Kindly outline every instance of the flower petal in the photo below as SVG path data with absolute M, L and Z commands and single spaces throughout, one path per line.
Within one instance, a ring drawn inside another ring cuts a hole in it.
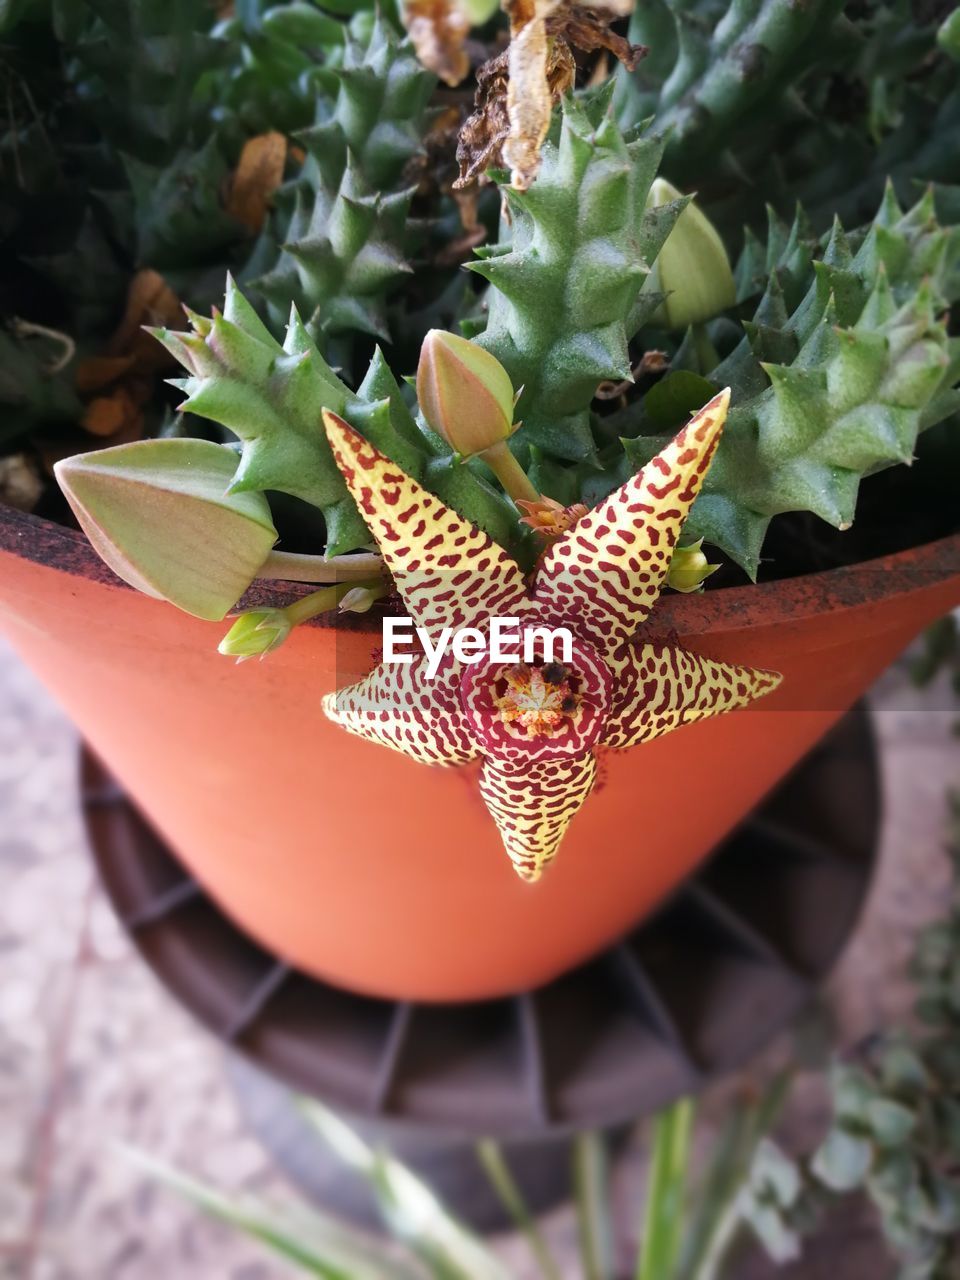
M 519 875 L 528 882 L 538 880 L 546 864 L 553 858 L 569 825 L 593 787 L 598 769 L 592 752 L 572 759 L 535 761 L 516 768 L 505 767 L 503 763 L 489 758 L 485 760 L 480 780 L 481 794 L 500 831 L 506 851 Z
M 476 758 L 479 753 L 468 731 L 458 692 L 460 672 L 451 662 L 445 662 L 431 681 L 424 677 L 425 657 L 411 664 L 396 663 L 382 664 L 358 683 L 323 697 L 323 709 L 328 718 L 357 735 L 399 751 L 420 763 L 445 766 L 458 766 Z
M 508 615 L 529 601 L 522 569 L 484 533 L 443 504 L 336 415 L 324 410 L 323 420 L 336 462 L 379 547 L 415 624 L 426 629 L 435 643 L 445 626 L 455 630 L 485 624 L 491 615 Z
M 615 652 L 637 629 L 655 604 L 670 566 L 673 549 L 714 454 L 727 413 L 729 390 L 723 391 L 698 412 L 674 440 L 620 488 L 550 546 L 542 558 L 535 584 L 534 596 L 554 623 L 566 623 L 591 642 L 604 645 L 607 653 Z
M 674 645 L 648 643 L 641 645 L 628 644 L 609 660 L 614 676 L 614 692 L 604 740 L 606 746 L 622 748 L 643 743 L 681 726 L 745 706 L 775 689 L 783 678 L 776 672 L 739 666 L 702 657 Z

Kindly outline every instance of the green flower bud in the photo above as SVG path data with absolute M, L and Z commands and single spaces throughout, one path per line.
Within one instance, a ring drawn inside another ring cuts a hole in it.
M 238 463 L 233 450 L 210 442 L 188 439 L 159 439 L 142 441 L 64 459 L 55 466 L 57 480 L 91 545 L 121 579 L 152 597 L 165 599 L 194 616 L 210 620 L 222 620 L 254 579 L 277 538 L 266 499 L 260 492 L 229 493 Z
M 956 61 L 960 63 L 960 9 L 955 9 L 943 22 L 938 31 L 937 40 L 940 48 Z
M 360 584 L 349 588 L 339 601 L 339 611 L 344 612 L 364 613 L 369 611 L 376 601 L 389 594 L 389 587 L 383 583 L 377 583 L 372 585 Z
M 691 325 L 708 320 L 735 303 L 736 289 L 730 262 L 719 233 L 695 203 L 691 200 L 682 211 L 656 259 L 646 287 L 667 295 L 654 320 L 673 331 L 683 331 Z M 660 206 L 681 198 L 681 192 L 665 179 L 657 177 L 652 184 L 647 199 L 647 209 Z
M 705 580 L 721 567 L 716 564 L 709 564 L 702 550 L 703 538 L 687 546 L 678 546 L 674 551 L 667 577 L 667 585 L 678 592 L 685 593 L 693 593 L 701 591 Z
M 218 653 L 234 657 L 240 662 L 255 656 L 262 658 L 268 653 L 277 648 L 285 641 L 293 626 L 285 610 L 280 608 L 262 608 L 243 613 L 235 621 L 218 646 Z
M 429 426 L 446 440 L 459 455 L 467 457 L 480 453 L 506 440 L 513 431 L 514 390 L 507 372 L 494 356 L 468 340 L 441 330 L 431 330 L 424 339 L 416 379 L 417 394 L 422 412 Z

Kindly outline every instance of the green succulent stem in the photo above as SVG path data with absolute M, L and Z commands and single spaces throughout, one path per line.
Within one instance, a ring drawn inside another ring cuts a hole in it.
M 295 136 L 307 155 L 300 175 L 278 194 L 277 211 L 248 268 L 251 287 L 265 299 L 272 326 L 279 331 L 294 303 L 311 335 L 333 341 L 339 354 L 350 354 L 354 334 L 363 333 L 388 340 L 386 296 L 413 271 L 409 261 L 419 231 L 408 215 L 413 191 L 404 177 L 407 164 L 421 151 L 428 122 L 427 103 L 436 81 L 419 63 L 408 40 L 401 40 L 381 16 L 363 36 L 352 28 L 347 36 L 342 65 L 330 70 L 332 93 L 319 99 L 316 122 Z
M 718 451 L 686 527 L 687 534 L 717 547 L 755 578 L 770 520 L 785 512 L 810 511 L 842 531 L 853 523 L 861 479 L 882 469 L 912 460 L 919 434 L 954 412 L 960 367 L 960 343 L 948 335 L 943 316 L 957 290 L 960 228 L 939 225 L 931 192 L 905 212 L 889 189 L 871 225 L 847 234 L 838 222 L 822 242 L 811 238 L 801 213 L 790 231 L 773 226 L 765 255 L 756 240 L 748 240 L 736 274 L 744 301 L 763 291 L 738 345 L 719 362 L 694 331 L 674 357 L 672 372 L 633 408 L 613 417 L 631 468 L 646 464 L 668 438 L 650 427 L 679 428 L 683 415 L 657 422 L 668 387 L 702 378 L 700 404 L 722 385 L 732 387 L 731 409 Z M 694 408 L 677 395 L 676 410 Z
M 192 332 L 154 331 L 156 337 L 185 368 L 187 376 L 174 382 L 186 395 L 180 408 L 219 424 L 241 441 L 231 491 L 278 491 L 303 500 L 322 511 L 326 527 L 326 565 L 340 563 L 337 558 L 371 544 L 371 534 L 350 497 L 320 425 L 324 408 L 338 414 L 419 482 L 517 556 L 532 559 L 533 542 L 519 525 L 511 502 L 481 475 L 482 464 L 461 463 L 444 439 L 420 429 L 410 413 L 397 382 L 378 348 L 359 389 L 351 391 L 323 358 L 294 307 L 282 343 L 276 340 L 232 280 L 228 280 L 223 310 L 208 318 L 188 312 Z M 309 559 L 285 560 L 276 552 L 272 561 L 281 575 L 321 569 Z
M 653 262 L 685 203 L 681 200 L 648 210 L 645 205 L 662 150 L 662 140 L 645 136 L 628 142 L 609 113 L 608 95 L 565 100 L 548 136 L 537 181 L 524 193 L 505 185 L 500 188 L 511 214 L 511 226 L 501 243 L 485 250 L 468 267 L 490 283 L 486 293 L 487 325 L 475 340 L 498 359 L 521 392 L 517 407 L 522 423 L 513 441 L 558 459 L 596 463 L 597 453 L 590 421 L 590 405 L 599 383 L 632 377 L 628 343 L 638 327 L 660 302 L 659 294 L 640 295 Z

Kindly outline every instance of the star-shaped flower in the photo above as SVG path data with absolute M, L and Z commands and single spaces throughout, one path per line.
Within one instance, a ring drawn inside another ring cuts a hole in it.
M 435 646 L 444 628 L 475 628 L 487 636 L 492 618 L 517 617 L 523 633 L 566 626 L 574 638 L 569 661 L 555 661 L 537 639 L 532 662 L 458 661 L 449 648 L 432 680 L 423 655 L 409 664 L 383 663 L 359 683 L 324 698 L 325 714 L 348 730 L 428 764 L 455 766 L 483 757 L 480 790 L 517 872 L 526 880 L 537 880 L 594 784 L 597 770 L 594 747 L 624 748 L 643 743 L 680 726 L 746 705 L 779 685 L 780 675 L 707 659 L 671 644 L 633 639 L 661 593 L 679 534 L 715 451 L 730 399 L 726 390 L 705 406 L 660 454 L 547 548 L 529 583 L 520 567 L 494 542 L 417 483 L 336 415 L 324 411 L 324 425 L 340 470 L 378 544 L 411 617 Z

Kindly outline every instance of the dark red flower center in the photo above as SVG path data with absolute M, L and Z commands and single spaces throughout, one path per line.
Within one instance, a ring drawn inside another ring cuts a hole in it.
M 461 680 L 461 699 L 470 727 L 485 753 L 500 759 L 511 760 L 561 758 L 585 753 L 599 740 L 607 714 L 610 692 L 610 672 L 596 651 L 581 641 L 574 642 L 569 662 L 558 661 L 551 655 L 531 655 L 531 661 L 504 663 L 485 659 L 467 667 Z

